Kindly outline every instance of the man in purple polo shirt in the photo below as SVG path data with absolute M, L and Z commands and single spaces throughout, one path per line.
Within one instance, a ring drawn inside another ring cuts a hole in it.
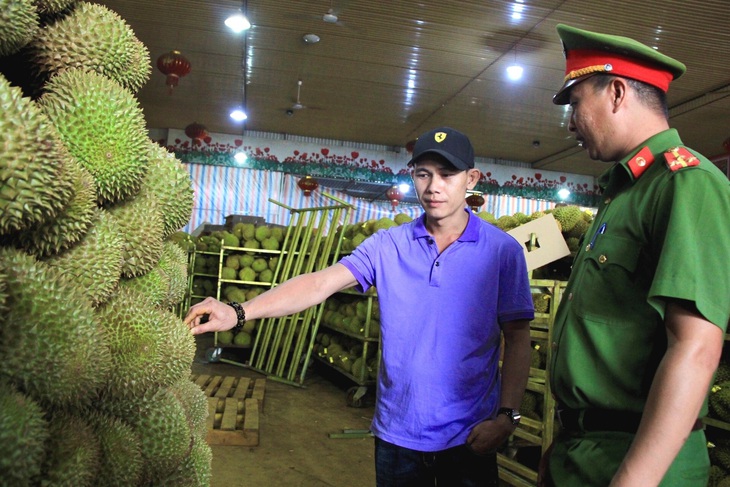
M 497 486 L 496 448 L 506 440 L 519 421 L 519 407 L 528 377 L 530 357 L 529 321 L 535 316 L 522 247 L 510 236 L 478 218 L 465 207 L 465 193 L 477 184 L 480 173 L 474 166 L 473 146 L 465 135 L 446 126 L 425 133 L 417 140 L 411 161 L 413 183 L 425 214 L 410 223 L 377 232 L 357 247 L 352 254 L 325 270 L 298 276 L 245 303 L 227 305 L 210 298 L 192 307 L 185 319 L 194 334 L 229 329 L 249 319 L 289 315 L 319 303 L 338 291 L 355 286 L 360 292 L 376 285 L 380 307 L 382 360 L 377 383 L 377 398 L 372 427 L 374 436 L 377 486 Z M 499 373 L 500 335 L 504 336 L 503 366 Z M 206 324 L 199 323 L 204 314 L 210 316 Z

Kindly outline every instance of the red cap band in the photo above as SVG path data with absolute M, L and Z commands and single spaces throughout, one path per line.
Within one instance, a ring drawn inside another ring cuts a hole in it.
M 655 65 L 635 58 L 629 58 L 615 53 L 589 50 L 568 50 L 566 54 L 566 72 L 565 81 L 577 78 L 587 74 L 602 72 L 634 79 L 654 86 L 666 92 L 674 76 L 668 71 L 660 69 Z

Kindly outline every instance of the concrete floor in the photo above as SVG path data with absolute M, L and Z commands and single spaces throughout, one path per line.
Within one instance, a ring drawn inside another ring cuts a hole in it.
M 306 375 L 303 387 L 296 387 L 267 378 L 263 407 L 260 413 L 259 446 L 251 447 L 213 445 L 212 475 L 211 487 L 281 486 L 290 487 L 371 487 L 375 485 L 372 437 L 336 439 L 328 438 L 329 433 L 341 433 L 343 429 L 367 430 L 373 413 L 373 407 L 353 408 L 346 405 L 347 389 L 355 385 L 343 376 L 321 367 L 314 367 Z M 252 377 L 256 380 L 267 376 L 246 368 L 219 362 L 208 362 L 206 352 L 213 344 L 212 334 L 196 337 L 197 351 L 192 368 L 193 374 Z M 245 356 L 237 357 L 227 357 L 244 362 Z M 234 352 L 224 351 L 224 357 Z

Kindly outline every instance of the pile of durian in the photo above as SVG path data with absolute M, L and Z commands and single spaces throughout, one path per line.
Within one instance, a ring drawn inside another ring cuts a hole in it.
M 211 451 L 205 440 L 206 396 L 189 378 L 195 349 L 193 337 L 173 309 L 183 298 L 187 285 L 187 253 L 167 238 L 187 223 L 192 212 L 193 194 L 189 174 L 181 162 L 149 138 L 146 123 L 135 96 L 151 72 L 149 52 L 121 17 L 104 6 L 72 0 L 0 0 L 0 311 L 4 318 L 0 331 L 0 485 L 134 486 L 139 485 L 209 486 Z

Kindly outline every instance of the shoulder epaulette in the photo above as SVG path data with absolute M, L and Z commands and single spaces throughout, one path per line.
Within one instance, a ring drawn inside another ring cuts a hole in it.
M 700 164 L 700 160 L 688 150 L 683 147 L 676 147 L 665 152 L 665 156 L 667 165 L 672 172 L 687 167 L 696 166 Z

